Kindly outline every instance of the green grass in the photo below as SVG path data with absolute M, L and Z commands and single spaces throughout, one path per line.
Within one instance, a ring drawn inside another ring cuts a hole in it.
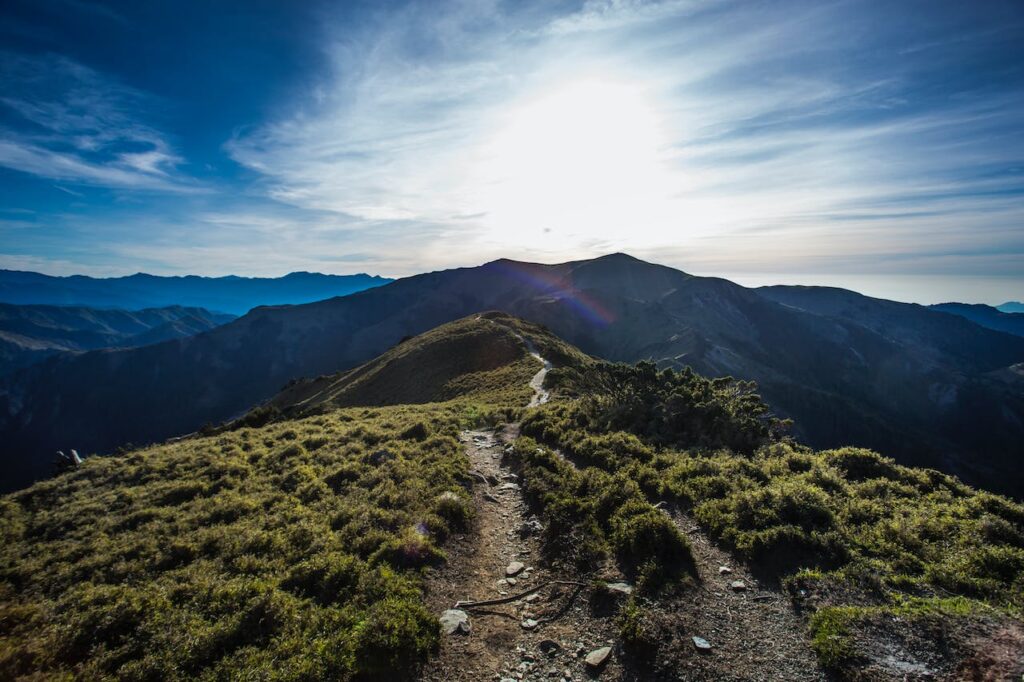
M 849 448 L 818 452 L 791 442 L 748 383 L 705 379 L 691 372 L 659 372 L 647 362 L 634 367 L 595 362 L 534 325 L 487 313 L 405 341 L 379 359 L 349 373 L 294 384 L 278 399 L 199 437 L 88 461 L 80 468 L 0 500 L 0 678 L 168 680 L 201 679 L 380 679 L 410 676 L 438 648 L 438 622 L 423 606 L 424 570 L 445 560 L 445 539 L 473 524 L 467 461 L 457 436 L 466 427 L 522 419 L 522 434 L 507 456 L 520 477 L 527 503 L 543 518 L 542 548 L 547 562 L 578 575 L 613 559 L 637 584 L 642 598 L 656 600 L 658 590 L 687 583 L 696 572 L 687 539 L 653 502 L 672 499 L 696 518 L 707 532 L 762 573 L 774 573 L 793 594 L 815 594 L 809 625 L 812 644 L 823 663 L 837 668 L 857 658 L 858 633 L 883 619 L 898 617 L 911 624 L 1021 613 L 1024 608 L 1024 506 L 935 471 L 904 467 L 867 449 Z M 634 656 L 656 655 L 659 631 L 632 600 L 619 614 L 623 642 Z M 527 335 L 556 367 L 548 376 L 561 399 L 537 409 L 523 409 L 537 364 L 515 335 Z M 351 402 L 437 401 L 384 407 L 344 407 Z
M 637 484 L 625 474 L 610 474 L 594 467 L 579 471 L 548 448 L 542 447 L 529 437 L 519 437 L 510 453 L 513 464 L 522 476 L 527 502 L 540 513 L 545 522 L 543 546 L 546 557 L 555 563 L 564 563 L 582 571 L 592 570 L 597 561 L 611 555 L 639 581 L 642 588 L 656 588 L 694 574 L 694 560 L 688 543 L 668 518 L 650 504 Z
M 482 403 L 521 406 L 528 403 L 533 393 L 527 384 L 542 365 L 529 355 L 523 339 L 529 339 L 545 358 L 557 366 L 584 366 L 591 360 L 541 327 L 499 312 L 488 312 L 452 322 L 403 341 L 376 359 L 347 372 L 293 383 L 267 405 L 250 415 L 249 420 L 269 409 L 292 416 L 310 411 L 357 405 L 419 404 L 460 399 L 472 399 Z
M 465 403 L 414 407 L 353 409 L 141 450 L 122 457 L 89 459 L 82 468 L 3 499 L 0 505 L 0 678 L 36 673 L 55 678 L 188 679 L 263 678 L 285 679 L 372 678 L 406 674 L 434 650 L 438 640 L 436 619 L 423 608 L 420 569 L 443 559 L 442 543 L 449 532 L 467 525 L 473 510 L 464 486 L 467 464 L 456 436 L 471 411 Z
M 277 398 L 223 427 L 206 429 L 196 438 L 88 460 L 82 467 L 0 499 L 0 676 L 128 680 L 255 679 L 310 680 L 408 678 L 438 647 L 438 623 L 423 605 L 423 572 L 445 560 L 444 543 L 450 533 L 467 529 L 473 518 L 466 457 L 457 437 L 461 429 L 515 419 L 533 394 L 527 383 L 540 368 L 519 337 L 524 336 L 560 364 L 591 361 L 541 328 L 501 314 L 490 313 L 461 320 L 405 341 L 381 357 L 348 373 L 293 383 Z
M 1024 606 L 1024 506 L 1004 497 L 973 489 L 951 476 L 932 470 L 906 467 L 867 449 L 847 448 L 817 452 L 784 438 L 785 424 L 771 417 L 748 384 L 702 378 L 689 372 L 658 372 L 643 363 L 635 368 L 605 365 L 588 368 L 586 376 L 568 369 L 556 376 L 572 399 L 546 406 L 525 416 L 521 431 L 547 446 L 561 449 L 586 468 L 577 474 L 585 479 L 597 472 L 642 491 L 647 500 L 673 500 L 690 513 L 710 534 L 760 571 L 784 579 L 791 589 L 825 595 L 810 623 L 814 646 L 823 662 L 831 664 L 853 657 L 854 638 L 848 635 L 870 616 L 908 614 L 908 600 L 915 599 L 916 616 L 951 619 L 973 617 L 991 605 L 1001 613 L 1019 616 Z
M 949 598 L 915 598 L 897 597 L 892 605 L 856 606 L 829 606 L 819 609 L 811 616 L 809 626 L 812 646 L 823 666 L 838 670 L 855 662 L 859 655 L 856 640 L 858 631 L 883 621 L 898 622 L 905 628 L 921 625 L 934 625 L 939 631 L 943 629 L 942 623 L 952 620 L 969 620 L 991 614 L 994 610 L 981 603 L 963 597 Z

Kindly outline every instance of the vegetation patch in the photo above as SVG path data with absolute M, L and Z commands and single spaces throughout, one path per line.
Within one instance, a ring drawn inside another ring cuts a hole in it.
M 532 412 L 524 418 L 521 432 L 569 455 L 584 468 L 574 475 L 586 480 L 596 476 L 595 470 L 627 487 L 630 482 L 649 500 L 672 500 L 691 513 L 710 533 L 760 571 L 781 577 L 813 574 L 821 578 L 792 591 L 813 613 L 811 625 L 814 647 L 824 663 L 833 664 L 856 656 L 855 625 L 886 616 L 950 621 L 971 617 L 989 605 L 1017 617 L 1024 608 L 1024 506 L 1003 497 L 972 489 L 955 478 L 936 471 L 906 467 L 867 449 L 847 448 L 817 452 L 786 439 L 784 423 L 772 417 L 749 385 L 727 379 L 709 380 L 688 372 L 658 371 L 647 362 L 634 367 L 602 365 L 581 372 L 571 369 L 557 371 L 556 381 L 571 398 Z M 814 591 L 828 584 L 827 595 Z
M 347 410 L 159 446 L 114 458 L 91 458 L 79 469 L 3 499 L 0 505 L 0 677 L 11 679 L 35 673 L 53 677 L 148 679 L 266 678 L 304 680 L 406 676 L 436 648 L 437 620 L 423 608 L 420 568 L 443 559 L 442 540 L 471 521 L 472 507 L 463 486 L 468 468 L 457 437 L 468 416 L 481 410 L 464 403 L 426 406 Z
M 638 484 L 625 474 L 611 474 L 596 468 L 577 469 L 554 452 L 528 437 L 519 437 L 510 453 L 514 464 L 523 477 L 525 498 L 545 520 L 544 550 L 548 559 L 556 563 L 562 562 L 584 570 L 592 568 L 595 562 L 607 556 L 613 556 L 649 589 L 695 574 L 693 555 L 687 541 L 665 515 L 651 506 Z

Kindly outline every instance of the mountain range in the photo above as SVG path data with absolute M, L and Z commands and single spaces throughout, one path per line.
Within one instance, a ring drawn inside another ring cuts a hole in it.
M 932 309 L 958 315 L 974 322 L 984 327 L 1024 337 L 1024 312 L 1005 312 L 998 308 L 982 304 L 968 304 L 952 302 L 928 306 Z
M 1024 313 L 1024 303 L 1018 302 L 1007 302 L 996 307 L 1002 312 L 1011 313 Z
M 170 306 L 199 307 L 241 316 L 255 306 L 305 303 L 348 294 L 387 283 L 390 279 L 365 274 L 337 275 L 303 272 L 295 272 L 279 278 L 218 277 L 182 276 L 165 277 L 140 273 L 125 277 L 95 278 L 80 275 L 57 277 L 31 272 L 0 270 L 0 302 L 16 304 L 39 304 L 101 308 L 139 309 Z
M 45 474 L 55 449 L 107 452 L 125 444 L 157 441 L 239 416 L 296 378 L 328 374 L 356 367 L 410 337 L 457 318 L 488 310 L 504 311 L 545 327 L 586 353 L 612 361 L 654 360 L 663 367 L 691 367 L 703 374 L 755 380 L 776 414 L 794 419 L 794 435 L 817 447 L 852 444 L 875 448 L 909 464 L 929 466 L 959 475 L 969 482 L 1020 496 L 1024 488 L 1024 389 L 1024 339 L 981 327 L 961 317 L 919 306 L 875 299 L 839 289 L 812 287 L 745 288 L 723 279 L 699 277 L 620 254 L 590 260 L 548 265 L 499 260 L 481 266 L 421 274 L 347 296 L 303 305 L 259 307 L 231 323 L 198 335 L 136 349 L 95 351 L 75 357 L 56 357 L 2 381 L 0 426 L 7 485 L 14 488 Z
M 235 319 L 234 315 L 211 312 L 205 309 L 174 306 L 133 311 L 88 308 L 75 306 L 22 305 L 0 304 L 0 374 L 7 374 L 61 352 L 76 352 L 115 347 L 136 347 L 196 334 Z

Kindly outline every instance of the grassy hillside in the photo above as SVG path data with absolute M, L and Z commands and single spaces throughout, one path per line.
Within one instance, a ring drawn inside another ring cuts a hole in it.
M 581 373 L 570 368 L 554 372 L 551 380 L 578 394 L 576 399 L 550 404 L 524 417 L 522 432 L 565 453 L 586 470 L 592 467 L 637 484 L 650 500 L 669 500 L 688 512 L 717 540 L 762 573 L 785 580 L 795 603 L 810 614 L 810 634 L 821 661 L 852 675 L 881 623 L 903 622 L 902 629 L 925 640 L 942 631 L 941 645 L 953 650 L 964 641 L 1018 618 L 1024 609 L 1024 506 L 1000 496 L 975 490 L 936 470 L 905 467 L 868 449 L 846 448 L 816 452 L 780 436 L 785 425 L 768 414 L 748 383 L 704 379 L 690 372 L 658 371 L 649 363 L 632 366 L 602 365 Z
M 260 677 L 309 680 L 406 675 L 437 646 L 437 621 L 422 607 L 420 569 L 444 560 L 443 543 L 450 531 L 465 528 L 473 513 L 466 500 L 467 462 L 457 439 L 459 431 L 496 413 L 513 414 L 530 399 L 529 379 L 542 367 L 527 351 L 523 335 L 561 363 L 587 358 L 538 328 L 500 314 L 469 317 L 406 341 L 374 362 L 352 372 L 292 386 L 274 402 L 286 411 L 316 413 L 249 428 L 242 421 L 213 435 L 161 445 L 110 458 L 91 457 L 81 468 L 2 499 L 0 510 L 0 679 L 40 673 L 49 677 L 148 679 L 230 679 Z M 445 402 L 366 409 L 333 409 L 340 404 L 456 399 Z M 268 411 L 251 413 L 249 423 L 268 416 Z
M 527 383 L 540 368 L 539 361 L 531 355 L 524 339 L 529 339 L 533 348 L 556 366 L 587 364 L 590 359 L 543 328 L 499 312 L 489 312 L 467 317 L 405 340 L 379 357 L 348 372 L 294 382 L 269 402 L 267 407 L 290 414 L 319 409 L 357 405 L 417 404 L 450 400 L 457 397 L 472 398 L 487 402 L 526 405 L 532 393 Z
M 853 678 L 879 637 L 911 637 L 945 646 L 943 655 L 964 658 L 995 628 L 1018 622 L 1024 603 L 1024 507 L 1003 497 L 979 492 L 938 471 L 903 467 L 871 451 L 849 448 L 817 452 L 786 439 L 787 424 L 771 415 L 749 383 L 656 369 L 653 364 L 615 365 L 593 361 L 543 330 L 500 313 L 466 318 L 405 341 L 355 371 L 294 384 L 268 405 L 216 433 L 100 459 L 0 500 L 0 678 L 277 679 L 297 680 L 409 678 L 440 646 L 437 620 L 424 606 L 424 570 L 445 561 L 446 539 L 474 524 L 468 459 L 457 437 L 469 425 L 517 419 L 523 432 L 505 456 L 519 475 L 523 499 L 541 521 L 544 559 L 561 574 L 585 580 L 601 565 L 614 564 L 638 586 L 619 616 L 624 653 L 659 660 L 657 623 L 669 624 L 679 590 L 697 589 L 691 544 L 657 502 L 678 506 L 739 560 L 784 585 L 807 621 L 808 638 L 822 662 Z M 547 377 L 557 399 L 537 409 L 522 408 L 531 394 L 525 383 L 541 367 L 520 337 L 528 338 L 555 366 Z
M 90 459 L 78 470 L 3 499 L 0 559 L 0 678 L 9 679 L 38 672 L 50 677 L 145 679 L 331 679 L 401 673 L 426 656 L 437 645 L 437 624 L 421 605 L 419 568 L 444 559 L 441 545 L 448 532 L 467 523 L 471 514 L 462 485 L 467 473 L 456 436 L 473 411 L 468 405 L 350 410 L 150 448 L 119 457 Z

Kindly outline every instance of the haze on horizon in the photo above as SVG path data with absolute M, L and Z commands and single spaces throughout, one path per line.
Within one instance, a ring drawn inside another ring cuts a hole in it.
M 925 303 L 953 300 L 996 304 L 1024 296 L 1024 5 L 1012 0 L 977 2 L 784 1 L 773 3 L 709 1 L 286 3 L 10 1 L 0 14 L 0 267 L 58 274 L 130 274 L 278 275 L 297 270 L 400 276 L 506 258 L 543 262 L 574 260 L 620 251 L 697 274 L 728 277 L 742 284 L 796 283 L 843 286 L 881 297 Z

